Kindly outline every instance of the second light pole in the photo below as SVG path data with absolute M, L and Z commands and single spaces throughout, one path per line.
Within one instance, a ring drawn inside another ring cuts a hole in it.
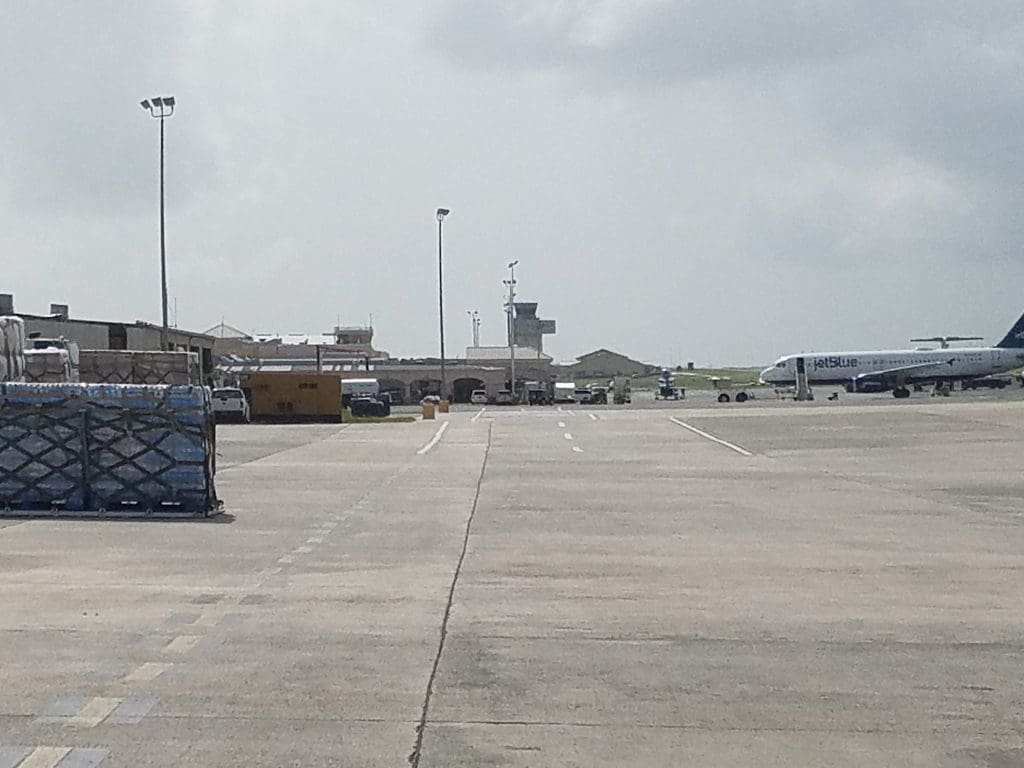
M 443 220 L 451 211 L 445 208 L 437 208 L 436 215 L 438 226 L 438 284 L 440 351 L 440 362 L 441 384 L 440 398 L 445 401 L 447 397 L 444 321 L 443 285 Z
M 161 273 L 162 319 L 160 343 L 162 351 L 168 351 L 168 297 L 166 265 L 164 198 L 164 120 L 173 114 L 175 105 L 175 99 L 172 95 L 144 100 L 140 103 L 143 109 L 147 110 L 153 118 L 158 119 L 160 124 L 160 158 L 159 163 L 160 211 L 160 251 Z

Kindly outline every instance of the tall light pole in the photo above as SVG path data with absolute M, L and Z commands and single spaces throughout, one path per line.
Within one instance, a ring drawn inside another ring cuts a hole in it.
M 515 268 L 518 263 L 518 259 L 507 264 L 510 271 L 510 279 L 502 281 L 508 287 L 509 295 L 507 308 L 508 314 L 508 339 L 510 355 L 511 375 L 511 388 L 514 401 L 518 402 L 516 391 L 515 354 L 515 339 L 514 310 L 515 288 L 516 284 L 515 275 Z
M 479 312 L 476 310 L 467 310 L 467 315 L 471 318 L 473 346 L 475 347 L 479 347 L 479 331 L 480 323 Z
M 447 399 L 446 362 L 445 355 L 444 321 L 443 306 L 443 263 L 442 234 L 443 220 L 450 213 L 450 209 L 438 208 L 436 214 L 438 225 L 438 275 L 439 307 L 440 353 L 441 381 L 441 389 L 440 396 L 442 400 Z
M 161 275 L 162 321 L 160 343 L 162 351 L 168 351 L 168 295 L 166 269 L 165 222 L 164 165 L 164 121 L 173 114 L 175 106 L 175 98 L 170 96 L 142 100 L 141 106 L 150 113 L 152 117 L 159 120 L 160 132 L 159 178 L 160 196 L 160 253 Z

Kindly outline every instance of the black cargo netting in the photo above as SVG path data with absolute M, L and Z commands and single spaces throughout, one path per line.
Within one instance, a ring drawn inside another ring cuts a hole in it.
M 207 397 L 197 404 L 174 401 L 175 390 L 189 394 L 197 388 L 185 387 L 133 388 L 144 395 L 128 406 L 110 399 L 86 400 L 79 394 L 43 397 L 39 403 L 12 402 L 0 396 L 0 507 L 7 512 L 49 510 L 57 512 L 153 515 L 193 514 L 213 511 L 218 507 L 214 487 L 214 427 Z

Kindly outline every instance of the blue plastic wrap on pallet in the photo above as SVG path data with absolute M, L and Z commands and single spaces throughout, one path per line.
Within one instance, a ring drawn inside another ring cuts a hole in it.
M 206 513 L 218 506 L 213 483 L 215 436 L 209 392 L 204 387 L 91 384 L 4 384 L 0 386 L 0 509 L 23 510 L 51 509 L 72 512 L 132 510 L 141 514 Z

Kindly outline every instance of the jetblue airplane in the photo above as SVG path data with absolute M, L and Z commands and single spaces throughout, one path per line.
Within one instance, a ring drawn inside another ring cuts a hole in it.
M 808 385 L 842 385 L 850 392 L 879 392 L 891 390 L 895 398 L 910 397 L 908 385 L 923 384 L 944 385 L 1006 372 L 1024 365 L 1024 314 L 995 347 L 953 348 L 922 350 L 906 350 L 847 352 L 785 356 L 761 373 L 762 382 L 777 385 L 796 385 L 798 367 L 806 371 Z

